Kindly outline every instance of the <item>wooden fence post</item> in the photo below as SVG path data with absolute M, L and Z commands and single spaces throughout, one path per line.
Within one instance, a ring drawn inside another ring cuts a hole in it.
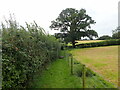
M 68 53 L 66 53 L 66 62 L 68 59 Z
M 68 65 L 69 67 L 70 60 L 70 56 L 68 54 Z
M 73 56 L 71 54 L 71 73 L 73 76 Z
M 83 88 L 85 88 L 85 82 L 86 74 L 85 65 L 83 65 L 83 74 L 82 72 L 83 80 Z

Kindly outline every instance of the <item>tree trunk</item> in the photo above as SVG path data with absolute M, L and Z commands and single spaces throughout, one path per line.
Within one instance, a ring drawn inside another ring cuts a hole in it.
M 74 49 L 75 47 L 75 41 L 72 41 L 72 45 Z

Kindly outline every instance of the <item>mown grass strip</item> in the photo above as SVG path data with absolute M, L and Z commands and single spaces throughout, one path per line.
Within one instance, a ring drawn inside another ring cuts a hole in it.
M 50 65 L 49 64 L 48 70 L 42 72 L 42 76 L 40 78 L 39 76 L 34 79 L 35 82 L 33 87 L 36 88 L 81 88 L 82 86 L 81 82 L 81 78 L 79 78 L 76 76 L 71 75 L 69 65 L 68 67 L 67 61 L 64 60 L 66 59 L 59 59 L 57 60 Z

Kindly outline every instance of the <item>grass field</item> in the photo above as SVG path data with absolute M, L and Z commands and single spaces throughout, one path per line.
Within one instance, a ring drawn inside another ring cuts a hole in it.
M 79 43 L 76 43 L 76 45 L 79 44 L 87 43 L 98 42 L 105 41 L 103 40 L 80 40 L 82 41 L 79 40 L 75 41 Z M 68 42 L 68 46 L 71 46 L 73 44 L 69 43 Z
M 86 65 L 94 71 L 101 75 L 102 77 L 103 75 L 103 78 L 117 85 L 118 81 L 118 46 L 108 46 L 106 47 L 102 47 L 90 48 L 78 49 L 74 49 L 70 51 L 73 55 L 75 59 Z
M 32 88 L 83 88 L 82 83 L 82 77 L 79 77 L 75 75 L 71 75 L 70 69 L 70 65 L 69 67 L 68 62 L 66 58 L 62 58 L 64 59 L 58 59 L 50 64 L 51 65 L 48 65 L 46 70 L 43 70 L 42 74 L 41 72 L 36 74 L 34 77 L 33 81 L 32 82 Z M 98 76 L 94 76 L 92 77 L 88 77 L 86 78 L 85 87 L 88 88 L 114 88 L 114 84 L 113 86 L 112 84 L 107 82 L 102 78 Z M 80 66 L 77 63 L 76 67 L 79 68 L 81 67 L 77 67 L 77 65 Z M 77 68 L 74 68 L 74 72 L 76 69 Z

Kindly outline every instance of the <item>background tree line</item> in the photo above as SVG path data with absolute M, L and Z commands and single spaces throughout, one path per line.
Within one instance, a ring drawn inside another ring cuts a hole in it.
M 120 26 L 118 27 L 114 30 L 112 32 L 112 36 L 106 35 L 104 35 L 98 38 L 98 40 L 103 40 L 116 39 L 120 39 Z

